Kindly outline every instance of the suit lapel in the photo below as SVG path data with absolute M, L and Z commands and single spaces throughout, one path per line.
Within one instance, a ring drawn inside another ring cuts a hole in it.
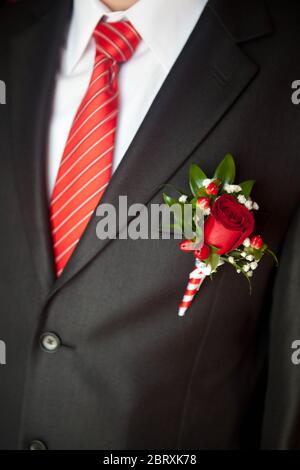
M 48 292 L 51 284 L 54 280 L 53 258 L 51 246 L 47 196 L 46 191 L 46 171 L 47 139 L 56 72 L 59 64 L 59 55 L 70 13 L 71 1 L 65 1 L 61 2 L 55 1 L 51 4 L 48 0 L 39 2 L 28 2 L 34 9 L 30 13 L 26 10 L 29 25 L 21 26 L 21 31 L 14 35 L 11 41 L 10 60 L 11 60 L 10 101 L 8 105 L 11 109 L 11 123 L 12 127 L 14 162 L 18 193 L 29 244 L 31 249 L 32 257 L 44 293 Z
M 266 34 L 271 31 L 270 24 L 264 20 L 264 14 L 261 10 L 262 3 L 257 1 L 257 9 L 253 8 L 257 22 L 248 22 L 241 10 L 240 17 L 233 21 L 234 11 L 227 17 L 222 14 L 224 1 L 215 0 L 209 3 L 192 34 L 187 44 L 160 91 L 135 138 L 114 175 L 101 202 L 113 204 L 117 207 L 119 195 L 127 195 L 129 205 L 137 202 L 147 203 L 193 152 L 217 124 L 232 105 L 251 83 L 258 71 L 258 67 L 244 54 L 236 43 L 247 39 Z M 78 273 L 97 255 L 107 246 L 110 240 L 100 241 L 96 236 L 97 217 L 94 216 L 63 273 L 51 290 L 50 297 Z M 239 31 L 236 27 L 240 20 L 245 25 L 251 25 L 252 29 L 245 32 L 245 28 Z M 234 29 L 234 34 L 229 33 Z

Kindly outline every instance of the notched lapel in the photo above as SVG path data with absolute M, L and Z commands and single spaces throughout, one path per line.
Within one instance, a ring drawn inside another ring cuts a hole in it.
M 41 2 L 39 8 L 32 11 L 33 15 L 29 27 L 21 28 L 21 32 L 14 35 L 11 40 L 10 61 L 11 62 L 9 87 L 10 95 L 10 110 L 12 133 L 13 158 L 20 204 L 23 216 L 23 220 L 37 274 L 45 295 L 54 281 L 54 271 L 48 212 L 48 203 L 46 191 L 46 175 L 47 139 L 56 72 L 59 64 L 59 54 L 70 14 L 71 1 L 55 2 L 48 12 L 49 2 Z M 28 6 L 37 6 L 37 2 L 29 2 Z
M 184 49 L 155 100 L 135 138 L 114 175 L 101 202 L 117 205 L 119 195 L 128 195 L 128 205 L 138 202 L 146 204 L 193 152 L 218 123 L 255 77 L 259 68 L 245 55 L 224 26 L 224 23 L 216 11 L 207 6 Z M 65 270 L 54 286 L 49 297 L 54 294 L 106 247 L 110 240 L 100 241 L 96 236 L 97 217 L 93 216 L 89 225 Z M 260 36 L 263 31 L 259 28 Z

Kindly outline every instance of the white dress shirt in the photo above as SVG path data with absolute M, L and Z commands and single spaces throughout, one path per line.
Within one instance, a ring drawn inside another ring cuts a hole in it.
M 95 43 L 92 35 L 96 26 L 101 19 L 111 22 L 126 19 L 130 21 L 143 38 L 133 57 L 127 62 L 121 65 L 119 75 L 120 105 L 112 171 L 116 169 L 133 139 L 158 92 L 192 32 L 208 0 L 140 0 L 126 11 L 118 12 L 112 12 L 99 0 L 74 0 L 73 14 L 65 46 L 62 55 L 61 67 L 57 79 L 49 135 L 48 160 L 48 186 L 49 198 L 52 193 L 64 149 L 75 115 L 88 87 L 93 70 L 95 55 Z

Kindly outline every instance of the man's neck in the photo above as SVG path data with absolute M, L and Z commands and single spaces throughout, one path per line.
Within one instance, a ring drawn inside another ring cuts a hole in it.
M 110 10 L 115 11 L 121 11 L 126 10 L 136 3 L 137 3 L 138 0 L 101 0 L 103 4 L 105 4 Z

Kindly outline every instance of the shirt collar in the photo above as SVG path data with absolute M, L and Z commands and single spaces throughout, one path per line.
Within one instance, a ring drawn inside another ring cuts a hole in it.
M 71 73 L 81 58 L 90 42 L 95 28 L 99 21 L 105 16 L 108 21 L 118 21 L 122 19 L 128 19 L 140 34 L 144 43 L 154 54 L 167 72 L 171 69 L 179 54 L 183 48 L 191 32 L 195 26 L 208 0 L 140 0 L 127 10 L 120 12 L 112 12 L 99 0 L 74 0 L 73 16 L 71 22 L 64 60 L 64 64 L 66 73 Z

